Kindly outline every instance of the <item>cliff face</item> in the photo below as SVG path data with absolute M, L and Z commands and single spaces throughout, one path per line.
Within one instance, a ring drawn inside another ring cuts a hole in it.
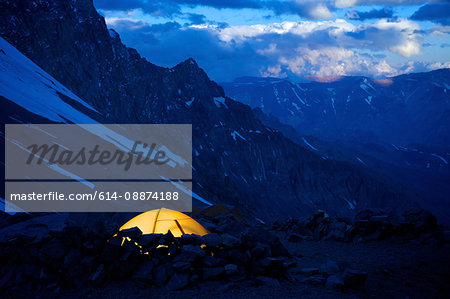
M 296 216 L 305 215 L 317 209 L 324 209 L 331 214 L 350 215 L 360 209 L 368 207 L 401 210 L 411 205 L 414 197 L 407 194 L 400 188 L 355 166 L 346 163 L 323 159 L 318 155 L 294 144 L 280 133 L 265 126 L 255 117 L 249 107 L 226 97 L 221 87 L 211 81 L 194 60 L 189 59 L 170 69 L 156 66 L 142 58 L 136 50 L 125 47 L 116 32 L 107 29 L 104 20 L 96 11 L 91 1 L 35 1 L 19 0 L 0 3 L 0 35 L 60 82 L 99 111 L 106 122 L 125 123 L 193 123 L 194 191 L 209 201 L 233 204 L 243 211 L 265 219 L 272 219 L 282 216 Z

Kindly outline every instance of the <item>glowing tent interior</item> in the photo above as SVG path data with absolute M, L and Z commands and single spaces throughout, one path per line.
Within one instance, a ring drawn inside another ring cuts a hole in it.
M 175 237 L 179 237 L 184 234 L 196 234 L 202 236 L 209 233 L 202 225 L 184 213 L 168 209 L 162 208 L 160 209 L 152 210 L 138 215 L 127 222 L 119 229 L 121 230 L 128 229 L 133 227 L 137 227 L 141 230 L 143 234 L 161 233 L 165 234 L 170 230 Z

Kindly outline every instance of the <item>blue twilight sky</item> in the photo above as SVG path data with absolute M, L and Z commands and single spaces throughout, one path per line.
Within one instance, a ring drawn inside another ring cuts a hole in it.
M 151 62 L 162 66 L 171 67 L 190 57 L 194 58 L 214 81 L 230 81 L 239 76 L 258 76 L 287 77 L 295 81 L 311 76 L 316 77 L 351 75 L 361 75 L 378 78 L 413 72 L 418 72 L 450 67 L 450 1 L 387 0 L 198 0 L 94 0 L 95 6 L 105 18 L 108 26 L 116 30 L 125 44 L 136 49 Z

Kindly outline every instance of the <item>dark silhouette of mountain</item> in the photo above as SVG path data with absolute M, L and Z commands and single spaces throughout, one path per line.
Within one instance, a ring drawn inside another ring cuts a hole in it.
M 317 209 L 323 209 L 334 215 L 352 215 L 357 211 L 369 207 L 399 211 L 415 205 L 416 196 L 399 185 L 390 182 L 383 177 L 351 163 L 323 159 L 321 155 L 297 145 L 279 132 L 264 125 L 254 114 L 250 107 L 226 97 L 222 88 L 212 81 L 193 59 L 189 59 L 172 68 L 164 68 L 156 66 L 140 56 L 137 51 L 123 45 L 117 33 L 107 28 L 103 18 L 96 11 L 91 0 L 38 2 L 22 0 L 0 3 L 0 35 L 55 79 L 99 112 L 97 116 L 102 122 L 121 123 L 193 123 L 194 191 L 200 201 L 219 202 L 235 205 L 245 213 L 252 214 L 264 219 L 272 219 L 282 216 L 295 216 L 306 215 Z M 32 122 L 31 110 L 14 100 L 14 93 L 1 99 L 4 122 Z M 36 97 L 36 105 L 45 110 L 52 98 Z M 41 116 L 49 122 L 58 122 L 44 113 Z M 65 117 L 62 122 L 77 122 Z M 20 74 L 9 80 L 20 80 Z M 81 106 L 69 101 L 74 108 Z

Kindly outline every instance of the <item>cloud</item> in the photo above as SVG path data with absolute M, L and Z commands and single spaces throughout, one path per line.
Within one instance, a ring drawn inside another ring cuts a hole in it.
M 425 2 L 438 2 L 443 0 L 433 0 L 429 1 L 421 0 L 335 0 L 334 5 L 338 8 L 343 8 L 360 6 L 375 5 L 401 6 L 418 5 L 422 4 Z
M 426 21 L 431 21 L 443 25 L 450 25 L 450 3 L 437 3 L 433 4 L 427 4 L 421 7 L 415 12 L 413 14 L 410 18 L 413 20 Z
M 196 59 L 200 66 L 204 68 L 214 81 L 228 81 L 243 75 L 258 76 L 288 77 L 294 80 L 307 76 L 361 75 L 376 77 L 391 76 L 414 69 L 425 70 L 430 64 L 397 65 L 387 60 L 393 56 L 385 54 L 395 53 L 407 58 L 420 55 L 425 33 L 414 21 L 403 19 L 382 19 L 373 23 L 353 24 L 343 19 L 320 21 L 301 21 L 239 26 L 230 26 L 225 24 L 203 23 L 194 22 L 183 25 L 176 22 L 170 22 L 154 25 L 126 18 L 106 18 L 107 24 L 121 34 L 122 39 L 127 45 L 137 48 L 142 55 L 155 64 L 170 67 L 190 57 Z M 433 31 L 445 32 L 447 27 L 441 26 Z M 200 15 L 192 17 L 202 19 Z
M 206 18 L 207 17 L 201 14 L 189 13 L 187 16 L 191 24 L 202 24 L 207 22 Z
M 108 10 L 126 11 L 130 10 L 141 9 L 143 12 L 155 17 L 166 17 L 181 14 L 181 8 L 176 2 L 172 1 L 150 0 L 152 1 L 134 0 L 94 0 L 94 5 L 97 9 Z
M 307 76 L 324 77 L 333 76 L 356 75 L 364 74 L 376 77 L 388 76 L 397 74 L 397 70 L 392 67 L 384 60 L 378 61 L 369 55 L 364 55 L 352 50 L 336 47 L 327 47 L 319 49 L 312 49 L 300 47 L 295 50 L 296 55 L 289 57 L 281 57 L 279 61 L 280 67 L 284 66 L 293 73 L 299 76 Z
M 420 28 L 418 24 L 406 19 L 388 20 L 384 19 L 372 24 L 367 24 L 355 25 L 341 19 L 331 21 L 323 21 L 317 22 L 307 21 L 275 23 L 264 25 L 232 26 L 220 29 L 206 25 L 193 27 L 200 29 L 209 29 L 220 38 L 223 42 L 233 42 L 238 44 L 247 41 L 256 40 L 261 42 L 261 44 L 272 42 L 280 42 L 285 45 L 295 46 L 299 44 L 308 44 L 311 46 L 327 46 L 334 45 L 344 47 L 351 47 L 375 50 L 387 50 L 391 52 L 399 54 L 405 57 L 410 57 L 421 53 L 420 48 L 423 41 L 423 35 L 419 32 Z
M 347 11 L 345 15 L 345 17 L 348 19 L 364 21 L 363 20 L 371 19 L 392 18 L 393 16 L 393 9 L 389 7 L 387 7 L 377 10 L 378 9 L 373 9 L 367 12 L 363 12 L 354 10 Z
M 289 14 L 316 20 L 321 19 L 330 19 L 333 15 L 332 11 L 335 10 L 333 1 L 297 0 L 228 0 L 224 1 L 216 0 L 153 0 L 149 1 L 141 0 L 131 0 L 127 1 L 119 0 L 95 0 L 95 7 L 104 10 L 118 10 L 123 11 L 137 9 L 142 9 L 143 12 L 154 16 L 161 16 L 170 17 L 174 15 L 182 15 L 182 7 L 210 7 L 218 9 L 255 9 L 271 11 L 275 15 L 285 15 Z

